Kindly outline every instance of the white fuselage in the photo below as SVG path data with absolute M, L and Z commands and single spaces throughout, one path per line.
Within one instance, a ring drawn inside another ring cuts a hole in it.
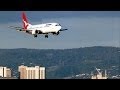
M 31 25 L 29 24 L 27 28 L 27 29 L 32 31 L 36 31 L 36 30 L 41 32 L 42 34 L 55 33 L 59 32 L 60 29 L 61 31 L 61 25 L 57 23 L 45 23 L 45 24 Z

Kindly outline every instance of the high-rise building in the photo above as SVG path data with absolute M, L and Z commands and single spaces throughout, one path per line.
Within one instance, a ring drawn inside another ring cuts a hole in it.
M 11 77 L 11 69 L 6 67 L 2 67 L 1 65 L 0 70 L 0 76 L 3 77 Z
M 27 67 L 23 65 L 21 65 L 20 67 L 19 65 L 19 70 L 18 70 L 20 73 L 20 79 L 26 79 L 27 75 L 26 70 Z
M 22 65 L 20 67 L 19 65 L 20 79 L 45 79 L 45 67 L 41 67 L 37 66 L 33 67 L 29 67 Z
M 11 77 L 11 69 L 7 68 L 6 71 L 6 77 Z
M 45 79 L 45 67 L 40 67 L 40 77 L 39 75 L 40 79 Z

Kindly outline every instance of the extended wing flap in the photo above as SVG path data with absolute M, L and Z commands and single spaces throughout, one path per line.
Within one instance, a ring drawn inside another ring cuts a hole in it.
M 9 26 L 10 28 L 15 29 L 24 29 L 21 27 Z
M 25 31 L 25 29 L 21 27 L 10 26 L 11 29 L 16 29 L 18 31 Z

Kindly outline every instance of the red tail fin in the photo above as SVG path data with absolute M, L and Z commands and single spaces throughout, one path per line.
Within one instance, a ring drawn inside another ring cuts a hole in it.
M 24 29 L 28 29 L 27 28 L 29 24 L 26 16 L 24 12 L 22 12 L 22 16 L 23 26 Z

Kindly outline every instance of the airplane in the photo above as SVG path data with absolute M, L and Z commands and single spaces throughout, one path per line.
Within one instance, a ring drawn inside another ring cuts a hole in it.
M 67 29 L 62 29 L 62 26 L 58 23 L 46 23 L 34 25 L 30 24 L 27 19 L 25 12 L 22 12 L 22 17 L 23 27 L 19 27 L 9 26 L 12 28 L 17 29 L 15 30 L 23 32 L 33 35 L 35 37 L 37 37 L 39 33 L 40 34 L 44 34 L 46 39 L 47 37 L 48 39 L 48 34 L 51 33 L 54 35 L 60 35 L 58 34 L 62 31 L 69 30 Z

